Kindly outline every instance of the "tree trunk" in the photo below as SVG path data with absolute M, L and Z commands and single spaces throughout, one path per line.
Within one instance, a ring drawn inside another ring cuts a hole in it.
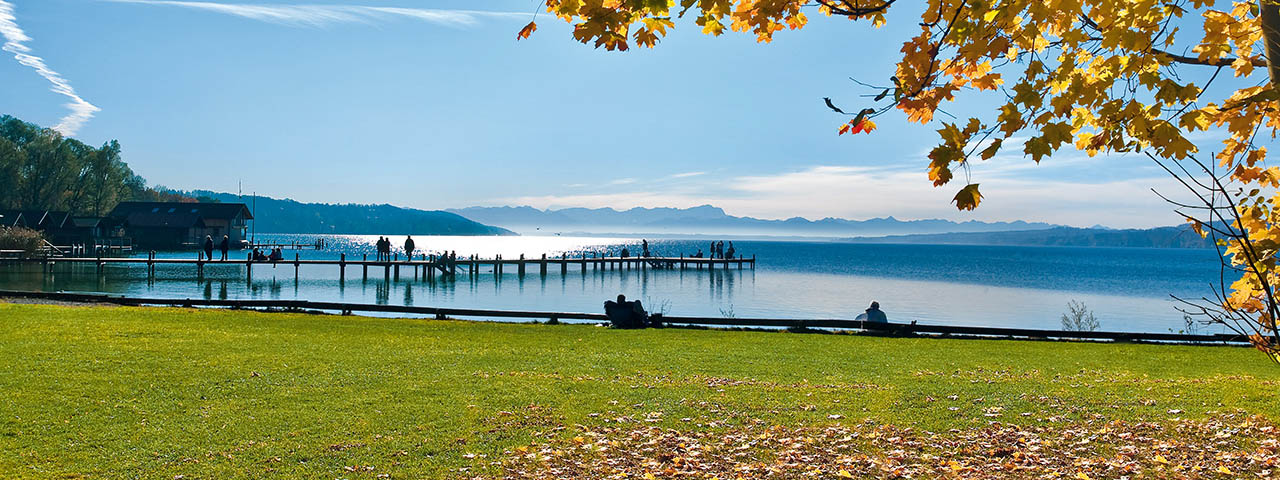
M 1280 0 L 1261 0 L 1260 13 L 1267 60 L 1271 83 L 1274 88 L 1280 89 Z

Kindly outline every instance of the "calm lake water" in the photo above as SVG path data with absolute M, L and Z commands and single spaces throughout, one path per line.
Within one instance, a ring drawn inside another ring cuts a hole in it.
M 296 278 L 292 266 L 257 266 L 249 279 L 239 266 L 207 266 L 204 280 L 196 280 L 193 266 L 159 266 L 154 282 L 147 282 L 144 267 L 111 266 L 101 277 L 89 266 L 59 265 L 53 274 L 41 274 L 39 267 L 0 267 L 0 289 L 90 292 L 156 297 L 223 299 L 268 298 L 470 308 L 592 312 L 602 311 L 601 303 L 621 293 L 643 301 L 651 311 L 663 307 L 672 315 L 792 318 L 853 318 L 873 300 L 879 301 L 891 320 L 938 324 L 1057 328 L 1070 300 L 1082 301 L 1098 316 L 1104 330 L 1163 332 L 1182 330 L 1183 320 L 1171 295 L 1194 298 L 1211 295 L 1210 284 L 1218 276 L 1218 260 L 1213 250 L 1116 248 L 889 245 L 826 242 L 733 241 L 739 253 L 758 257 L 756 270 L 595 271 L 572 268 L 564 276 L 554 267 L 543 277 L 532 267 L 522 279 L 510 265 L 499 278 L 486 267 L 478 277 L 460 275 L 454 280 L 416 281 L 404 270 L 399 281 L 384 279 L 381 269 L 371 269 L 368 280 L 361 280 L 360 268 L 348 268 L 346 280 L 340 282 L 337 266 L 304 266 Z M 638 253 L 640 238 L 537 237 L 414 237 L 420 251 L 456 250 L 459 256 L 503 254 L 504 258 L 598 252 L 615 254 L 625 245 Z M 373 256 L 375 236 L 326 236 L 328 249 L 298 251 L 304 259 Z M 649 239 L 654 254 L 675 256 L 708 249 L 708 241 Z M 260 241 L 313 243 L 315 235 L 258 235 Z M 160 258 L 195 258 L 195 252 L 164 252 Z M 392 244 L 402 245 L 404 236 L 395 236 Z

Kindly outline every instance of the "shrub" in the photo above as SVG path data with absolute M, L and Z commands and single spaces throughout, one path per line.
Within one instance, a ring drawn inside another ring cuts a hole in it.
M 1061 320 L 1063 330 L 1070 331 L 1095 331 L 1099 329 L 1100 323 L 1084 303 L 1073 300 L 1068 303 L 1069 312 L 1062 315 Z
M 44 243 L 44 239 L 40 233 L 32 229 L 21 227 L 0 227 L 0 250 L 14 250 L 21 251 L 23 256 L 31 256 L 38 252 L 40 248 Z

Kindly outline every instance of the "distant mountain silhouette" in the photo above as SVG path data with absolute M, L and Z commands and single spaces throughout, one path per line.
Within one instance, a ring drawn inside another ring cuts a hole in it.
M 927 234 L 851 238 L 847 240 L 857 243 L 938 244 L 1020 246 L 1091 246 L 1124 247 L 1185 248 L 1208 248 L 1214 246 L 1210 240 L 1202 238 L 1187 226 L 1177 226 L 1146 229 L 1120 229 L 1059 227 L 1048 229 L 1025 231 Z
M 958 222 L 937 219 L 921 220 L 900 220 L 890 217 L 856 220 L 829 218 L 813 220 L 797 217 L 781 220 L 769 220 L 728 215 L 720 208 L 708 205 L 684 209 L 670 208 L 633 208 L 628 210 L 573 208 L 542 210 L 526 206 L 512 207 L 474 207 L 446 210 L 477 221 L 526 233 L 656 233 L 679 234 L 716 234 L 835 237 L 892 235 L 955 232 L 982 232 L 1047 229 L 1056 227 L 1048 223 L 968 221 Z
M 255 228 L 258 233 L 292 233 L 449 235 L 515 235 L 510 230 L 485 225 L 456 214 L 442 211 L 430 211 L 399 207 L 387 204 L 373 205 L 303 203 L 288 199 L 278 199 L 257 195 L 254 216 Z M 255 204 L 254 197 L 207 191 L 186 192 L 192 196 L 204 196 L 223 202 L 241 202 L 251 205 Z

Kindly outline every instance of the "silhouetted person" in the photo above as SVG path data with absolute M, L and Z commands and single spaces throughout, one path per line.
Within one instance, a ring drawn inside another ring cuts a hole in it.
M 377 261 L 381 262 L 384 258 L 385 253 L 389 248 L 389 241 L 384 237 L 380 236 L 377 245 Z
M 212 256 L 214 248 L 214 243 L 212 237 L 207 234 L 204 243 L 204 251 L 206 260 L 212 261 L 213 257 Z
M 729 242 L 728 248 L 726 253 L 725 254 L 724 258 L 729 259 L 733 259 L 735 255 L 735 249 L 732 243 L 733 242 Z
M 412 260 L 412 256 L 415 249 L 415 244 L 411 236 L 407 236 L 406 240 L 404 244 L 404 249 L 406 253 L 406 257 L 408 260 Z
M 859 315 L 854 319 L 856 320 L 868 322 L 887 323 L 887 316 L 880 308 L 878 301 L 873 301 L 868 309 L 866 309 L 865 313 Z
M 642 257 L 650 257 L 651 255 L 650 254 L 649 245 L 646 239 L 642 239 Z
M 711 259 L 715 259 L 715 243 L 714 241 L 710 242 L 710 243 L 708 251 Z
M 604 304 L 606 314 L 609 318 L 612 325 L 617 328 L 642 328 L 646 326 L 648 315 L 644 310 L 639 301 L 627 301 L 625 295 L 619 294 L 616 301 L 606 301 Z
M 696 254 L 692 256 L 694 257 L 692 258 L 702 258 L 704 255 L 703 250 L 699 248 Z
M 282 248 L 278 247 L 271 251 L 270 255 L 268 259 L 272 262 L 280 262 L 283 258 Z
M 621 258 L 628 258 L 630 254 L 629 249 L 625 247 L 623 247 L 620 254 Z
M 224 235 L 221 241 L 219 246 L 221 254 L 221 261 L 228 261 L 229 241 L 229 235 Z

